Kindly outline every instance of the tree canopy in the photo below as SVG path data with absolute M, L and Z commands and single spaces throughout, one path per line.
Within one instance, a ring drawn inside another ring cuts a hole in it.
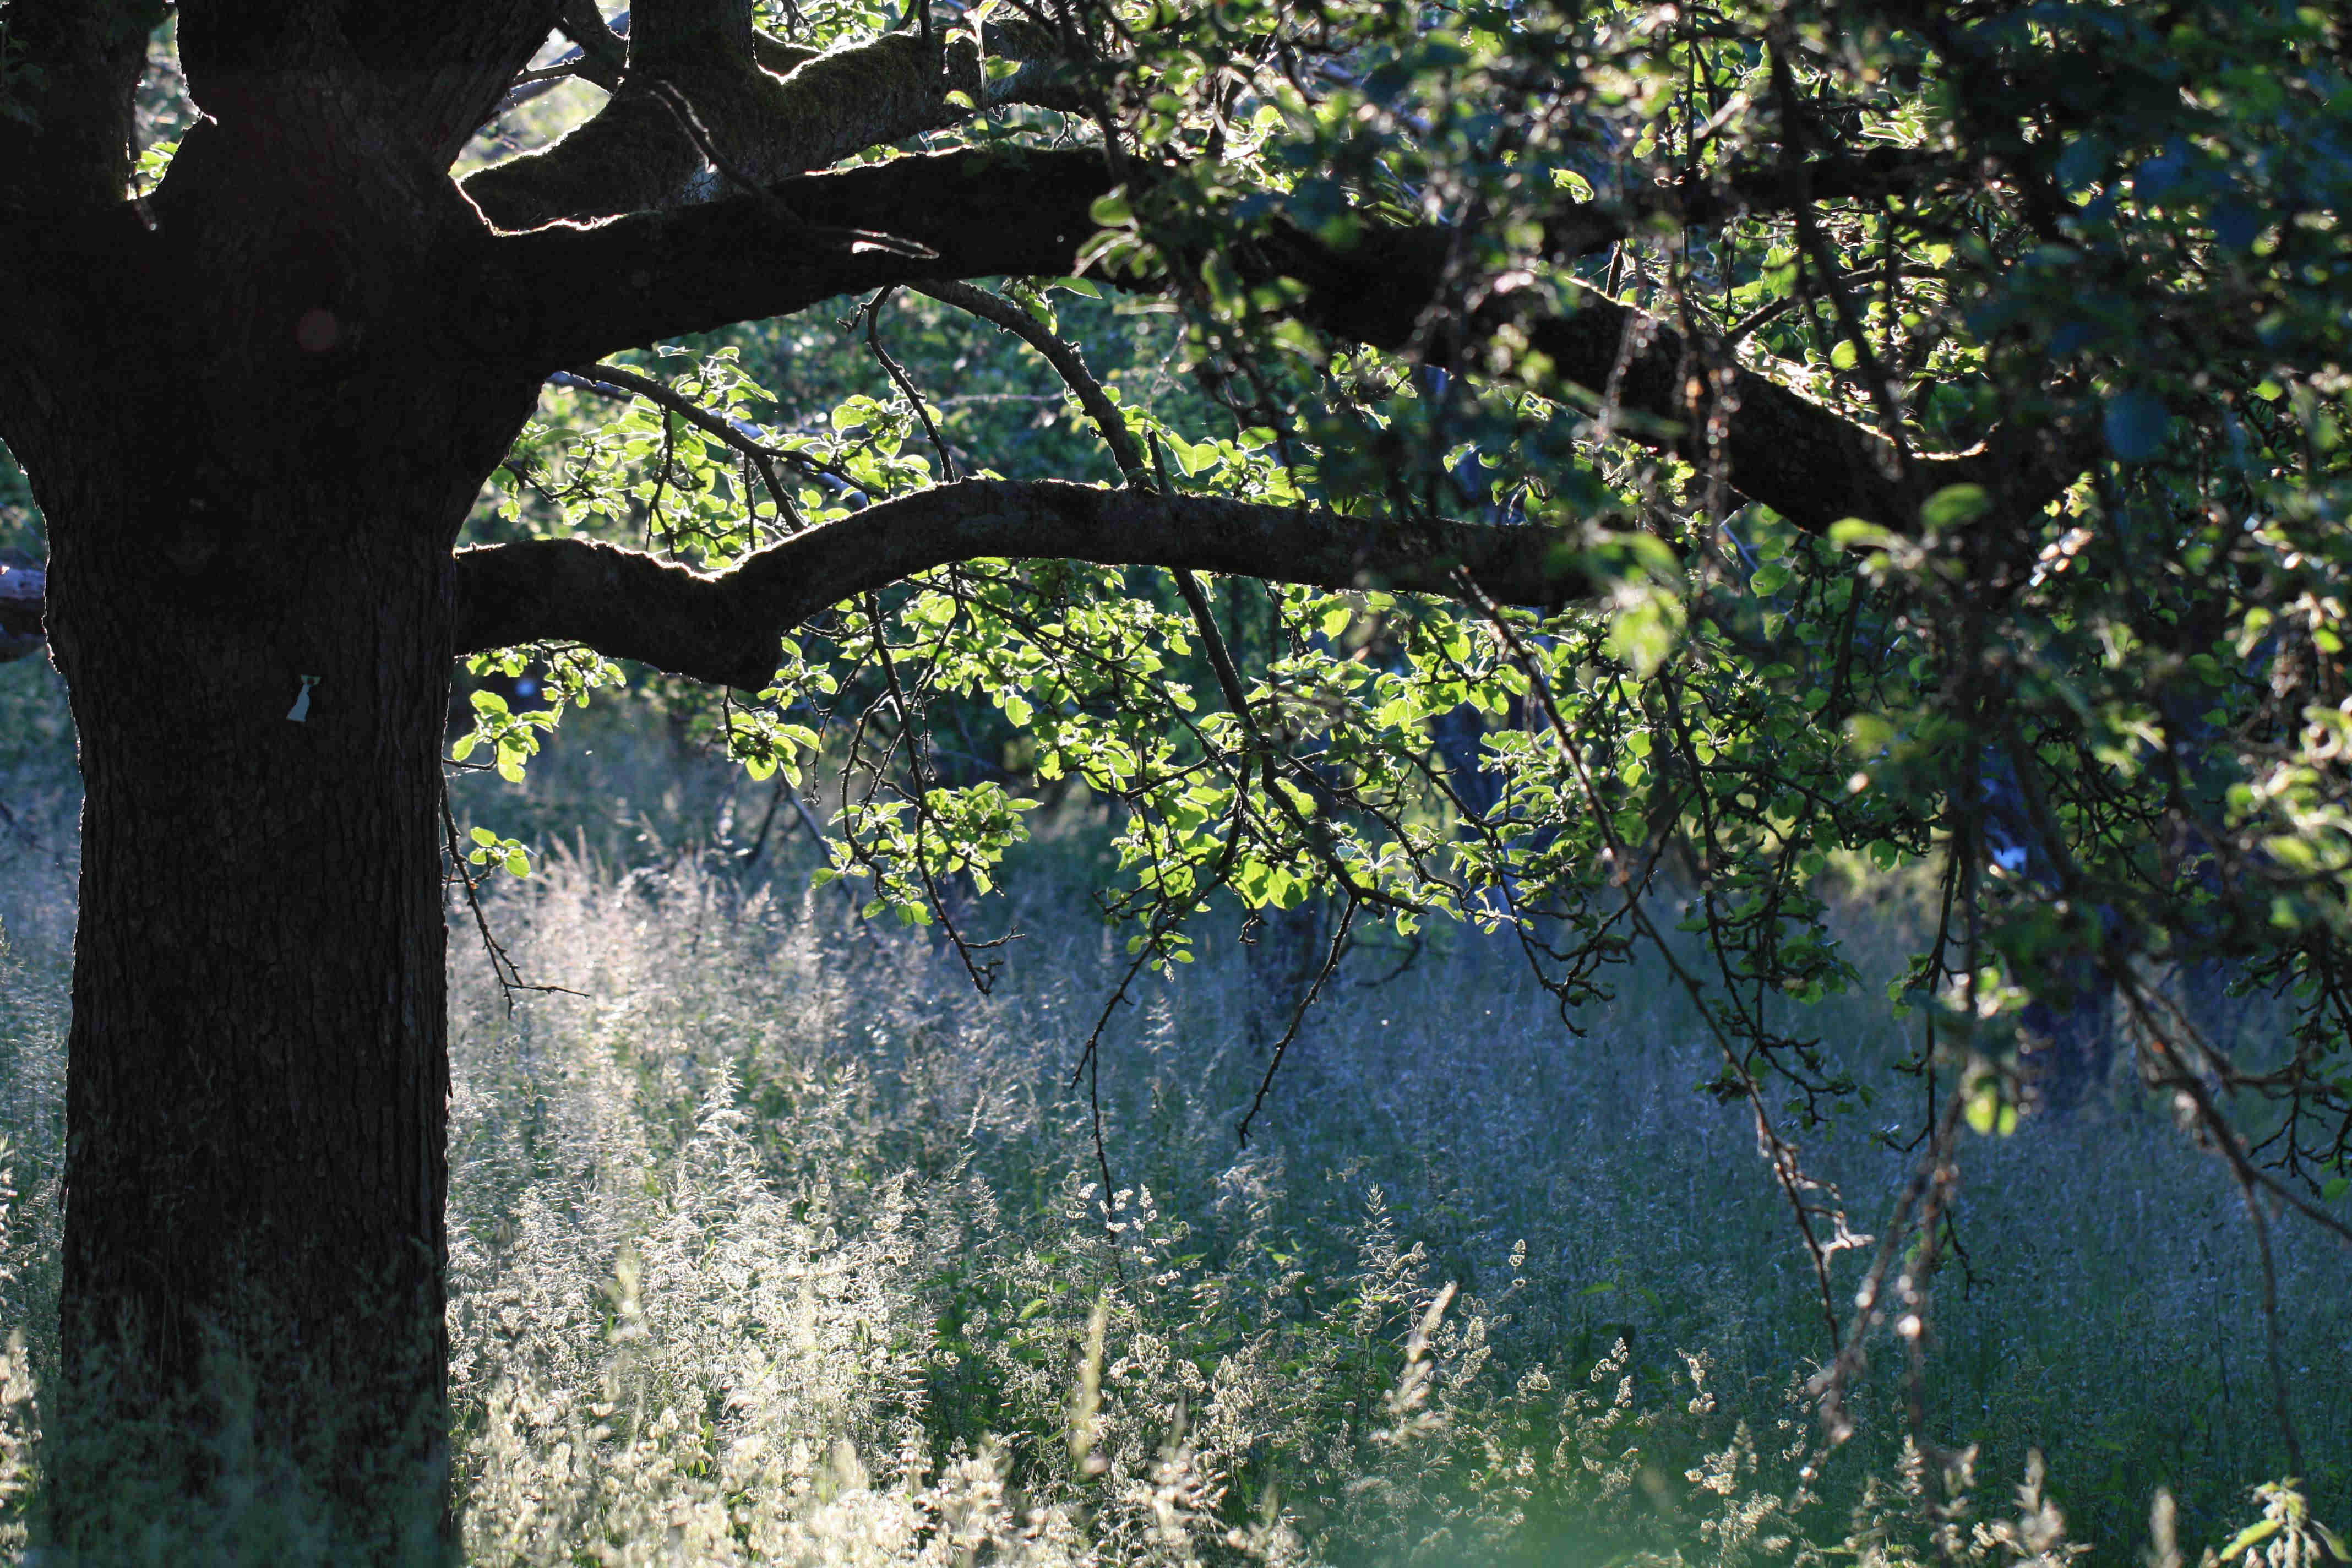
M 0 10 L 0 288 L 57 300 L 96 274 L 163 339 L 195 342 L 174 279 L 222 274 L 202 215 L 235 200 L 288 214 L 251 262 L 268 310 L 216 345 L 192 441 L 343 397 L 320 439 L 425 464 L 440 437 L 372 430 L 371 355 L 483 408 L 445 483 L 481 496 L 449 570 L 449 645 L 479 673 L 536 671 L 543 701 L 480 689 L 455 758 L 519 773 L 564 709 L 637 664 L 714 685 L 733 754 L 836 806 L 833 875 L 913 922 L 940 921 L 982 985 L 999 957 L 982 903 L 1041 784 L 1075 779 L 1118 808 L 1120 879 L 1103 897 L 1140 968 L 1185 961 L 1189 923 L 1222 901 L 1256 913 L 1330 899 L 1339 931 L 1460 918 L 1514 931 L 1570 1025 L 1639 950 L 1698 1000 L 1820 1278 L 1829 1410 L 1863 1346 L 1932 1273 L 1962 1129 L 1991 1135 L 2060 1096 L 2051 1034 L 2086 994 L 2116 996 L 2137 1070 L 2244 1193 L 2258 1232 L 2284 1209 L 2341 1236 L 2352 1156 L 2352 691 L 2345 681 L 2352 89 L 2344 19 L 2319 6 L 1836 0 L 1651 5 L 1283 0 L 997 0 L 909 7 L 682 0 L 635 7 L 625 36 L 583 3 L 176 8 L 177 47 L 198 118 L 176 143 L 133 146 L 159 114 L 144 10 L 15 0 Z M 1935 935 L 1894 985 L 1923 1100 L 1886 1114 L 1919 1173 L 1870 1241 L 1802 1168 L 1802 1130 L 1855 1095 L 1805 1005 L 1859 985 L 1830 908 L 1860 867 L 1931 885 Z M 24 367 L 71 363 L 72 314 L 0 323 L 0 424 L 41 492 L 64 402 L 99 417 L 105 366 L 50 385 Z M 2283 1038 L 2228 1039 L 2191 999 L 2200 985 L 2281 1008 Z M 534 143 L 535 89 L 577 78 L 585 119 Z M 1061 404 L 982 402 L 1013 360 L 1044 367 Z M 1861 1290 L 1832 1289 L 1833 1256 L 1862 1247 Z M 869 355 L 877 382 L 842 385 L 843 355 Z M 957 354 L 892 353 L 910 332 Z

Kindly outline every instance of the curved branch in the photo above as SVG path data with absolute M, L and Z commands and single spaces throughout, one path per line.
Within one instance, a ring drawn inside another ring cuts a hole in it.
M 1214 499 L 1095 489 L 1064 482 L 992 480 L 944 485 L 886 502 L 780 542 L 713 576 L 637 552 L 574 539 L 532 541 L 472 549 L 457 555 L 458 654 L 540 641 L 571 641 L 709 681 L 756 691 L 772 680 L 780 636 L 834 605 L 936 566 L 982 557 L 1066 559 L 1216 572 L 1336 589 L 1375 587 L 1451 595 L 1458 593 L 1457 568 L 1500 601 L 1556 605 L 1601 590 L 1576 541 L 1549 530 L 1350 517 L 1318 508 L 1287 509 Z
M 781 453 L 752 437 L 730 420 L 717 414 L 658 381 L 618 366 L 601 363 L 555 374 L 551 382 L 623 399 L 639 395 L 681 418 L 733 450 L 753 466 L 774 504 L 779 526 L 796 526 L 797 512 L 773 465 Z
M 1101 435 L 1121 473 L 1132 484 L 1143 483 L 1148 476 L 1143 453 L 1136 444 L 1118 408 L 1087 369 L 1078 346 L 1057 336 L 1019 303 L 958 281 L 940 280 L 917 285 L 918 291 L 988 321 L 1030 345 L 1045 360 L 1078 401 Z
M 1884 436 L 1738 364 L 1729 349 L 1689 342 L 1667 324 L 1580 289 L 1570 311 L 1551 314 L 1537 289 L 1496 288 L 1466 317 L 1444 311 L 1454 236 L 1434 226 L 1370 227 L 1347 250 L 1280 226 L 1232 256 L 1245 281 L 1289 278 L 1306 286 L 1294 313 L 1329 333 L 1456 368 L 1491 369 L 1498 338 L 1523 342 L 1513 373 L 1549 396 L 1611 399 L 1628 437 L 1681 453 L 1721 474 L 1728 486 L 1816 533 L 1850 516 L 1916 533 L 1925 501 L 1948 485 L 1981 485 L 2008 518 L 2031 519 L 2092 460 L 2095 437 L 2078 430 L 2012 428 L 1974 453 L 1915 456 L 1904 472 Z M 1096 229 L 1090 207 L 1118 183 L 1097 151 L 990 151 L 909 158 L 777 184 L 772 200 L 811 228 L 884 230 L 931 254 L 897 256 L 851 243 L 784 245 L 773 214 L 748 196 L 677 213 L 637 215 L 589 231 L 561 230 L 500 238 L 491 248 L 499 271 L 475 295 L 498 321 L 479 327 L 484 341 L 521 331 L 520 354 L 554 369 L 635 343 L 804 308 L 840 292 L 935 279 L 1067 274 Z M 1556 250 L 1603 245 L 1622 229 L 1623 206 L 1565 203 L 1551 226 Z M 1914 171 L 1853 160 L 1851 167 L 1817 171 L 1823 184 L 1935 175 L 1933 163 Z M 1776 199 L 1808 183 L 1774 172 L 1755 190 L 1706 195 L 1708 201 Z M 1155 279 L 1121 278 L 1125 287 L 1160 287 Z

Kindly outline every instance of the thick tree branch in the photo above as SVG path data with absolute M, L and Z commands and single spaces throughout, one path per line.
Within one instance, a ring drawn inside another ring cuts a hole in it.
M 1207 498 L 1164 498 L 1148 491 L 1100 489 L 1061 482 L 969 481 L 919 491 L 790 538 L 712 577 L 636 552 L 579 540 L 532 541 L 469 550 L 457 555 L 457 652 L 466 653 L 538 641 L 572 641 L 715 683 L 758 690 L 772 679 L 779 637 L 835 604 L 933 567 L 981 557 L 1053 558 L 1224 573 L 1331 588 L 1377 587 L 1445 595 L 1458 593 L 1454 569 L 1463 568 L 1495 599 L 1558 605 L 1598 591 L 1574 542 L 1549 530 L 1352 518 L 1318 508 L 1287 509 Z
M 143 71 L 148 31 L 161 17 L 161 5 L 131 0 L 14 0 L 0 21 L 0 45 L 8 56 L 0 100 L 0 213 L 58 213 L 121 202 L 129 180 L 134 90 Z
M 708 151 L 725 167 L 764 184 L 826 165 L 857 151 L 959 123 L 985 106 L 1017 102 L 1073 109 L 1078 100 L 1047 37 L 1024 24 L 991 25 L 985 34 L 990 57 L 1017 63 L 1013 75 L 991 83 L 969 34 L 959 34 L 942 49 L 927 37 L 894 33 L 814 56 L 753 35 L 743 40 L 717 26 L 665 28 L 658 16 L 641 5 L 627 75 L 599 115 L 551 147 L 507 161 L 469 177 L 463 188 L 496 226 L 513 231 L 678 205 L 697 194 Z M 677 99 L 690 106 L 696 128 L 681 124 Z
M 491 116 L 491 120 L 549 91 L 562 81 L 576 77 L 613 93 L 620 89 L 625 75 L 631 12 L 625 8 L 607 22 L 589 0 L 566 0 L 557 27 L 575 45 L 544 68 L 522 73 L 512 81 L 506 95 Z M 824 52 L 816 48 L 789 44 L 762 32 L 754 31 L 753 56 L 761 69 L 782 76 Z
M 609 26 L 590 0 L 565 0 L 556 26 L 573 45 L 544 67 L 521 72 L 510 79 L 499 101 L 483 119 L 485 129 L 509 111 L 553 89 L 564 81 L 577 77 L 611 92 L 617 89 L 625 72 L 626 58 L 625 33 L 629 12 L 620 12 Z
M 585 230 L 562 226 L 495 238 L 472 257 L 474 286 L 452 292 L 463 304 L 446 319 L 463 352 L 518 361 L 543 373 L 597 359 L 623 348 L 798 310 L 840 293 L 934 278 L 1066 274 L 1095 226 L 1087 209 L 1111 184 L 1098 153 L 1004 151 L 893 160 L 845 172 L 782 181 L 767 200 L 739 196 L 670 212 L 640 213 Z M 848 232 L 876 229 L 950 253 L 923 260 L 857 245 Z
M 193 100 L 235 142 L 304 165 L 329 163 L 341 152 L 369 147 L 373 162 L 389 161 L 441 177 L 502 97 L 509 84 L 557 23 L 558 0 L 415 0 L 396 5 L 370 0 L 260 7 L 225 0 L 181 0 L 177 35 L 182 64 Z M 321 181 L 352 179 L 354 169 L 326 173 Z
M 1667 324 L 1589 291 L 1580 291 L 1578 308 L 1566 315 L 1535 315 L 1516 321 L 1529 350 L 1549 372 L 1529 376 L 1539 391 L 1561 382 L 1603 395 L 1616 408 L 1644 417 L 1620 426 L 1625 437 L 1685 457 L 1705 472 L 1718 468 L 1727 485 L 1817 534 L 1845 518 L 1862 518 L 1903 533 L 1917 532 L 1925 502 L 1947 487 L 1981 487 L 2001 515 L 2019 520 L 2037 513 L 2093 460 L 2096 450 L 2081 430 L 2005 426 L 1977 448 L 1958 455 L 1911 452 L 1904 464 L 1885 437 L 1737 363 L 1730 352 L 1691 342 Z M 1513 317 L 1507 299 L 1477 323 L 1486 335 Z M 1326 290 L 1336 314 L 1346 314 L 1345 296 Z M 1366 342 L 1373 329 L 1392 334 L 1392 322 L 1367 322 Z
M 610 89 L 616 87 L 627 62 L 627 35 L 633 24 L 633 12 L 624 9 L 608 23 L 594 0 L 561 0 L 558 27 L 590 59 L 594 74 L 589 78 Z
M 1491 369 L 1498 342 L 1518 342 L 1515 374 L 1552 396 L 1609 397 L 1622 433 L 1719 470 L 1728 486 L 1816 532 L 1848 516 L 1913 532 L 1927 498 L 1950 484 L 1980 485 L 2010 518 L 2029 519 L 2076 476 L 2093 454 L 2079 432 L 2013 429 L 1969 455 L 1917 455 L 1901 478 L 1885 437 L 1738 364 L 1729 351 L 1690 343 L 1666 324 L 1583 289 L 1569 313 L 1548 313 L 1534 289 L 1496 289 L 1466 314 L 1449 308 L 1447 259 L 1454 237 L 1436 227 L 1370 227 L 1344 252 L 1292 228 L 1277 228 L 1234 255 L 1245 279 L 1291 278 L 1307 286 L 1296 313 L 1332 334 L 1457 368 Z M 484 342 L 520 330 L 519 353 L 554 368 L 630 344 L 803 308 L 839 292 L 928 279 L 1067 273 L 1095 228 L 1089 208 L 1116 181 L 1096 153 L 971 152 L 916 158 L 780 183 L 774 195 L 809 231 L 788 234 L 750 198 L 625 219 L 591 231 L 558 231 L 501 239 L 492 249 L 506 276 L 484 286 L 502 325 L 482 325 Z M 1744 201 L 1833 181 L 1913 177 L 1902 167 L 1841 161 L 1839 170 L 1762 174 L 1759 191 L 1706 198 Z M 1617 206 L 1561 209 L 1553 226 L 1557 245 L 1606 244 L 1623 218 Z M 932 251 L 918 258 L 809 240 L 810 232 L 879 229 Z
M 1950 157 L 1898 147 L 1884 146 L 1814 158 L 1793 165 L 1741 163 L 1695 172 L 1678 181 L 1635 188 L 1618 196 L 1570 204 L 1549 216 L 1544 224 L 1544 255 L 1556 261 L 1588 256 L 1632 236 L 1659 218 L 1687 226 L 1717 225 L 1745 214 L 1789 211 L 1811 202 L 1911 195 L 1963 178 L 1966 172 Z
M 362 76 L 387 88 L 388 113 L 418 138 L 433 168 L 446 171 L 508 90 L 508 85 L 555 27 L 558 9 L 555 0 L 464 0 L 464 4 L 394 5 L 362 0 L 346 6 L 345 28 Z

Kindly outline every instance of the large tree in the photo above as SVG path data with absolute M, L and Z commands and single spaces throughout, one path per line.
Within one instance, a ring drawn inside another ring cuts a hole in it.
M 2004 1125 L 2086 990 L 2120 987 L 2143 1068 L 2246 1189 L 2321 1218 L 2352 1121 L 2344 1043 L 2342 713 L 2341 23 L 2222 4 L 2151 13 L 1874 3 L 1647 9 L 1064 2 L 872 12 L 675 0 L 635 6 L 625 37 L 580 0 L 177 6 L 177 60 L 198 118 L 152 189 L 134 167 L 156 6 L 12 0 L 0 8 L 0 427 L 47 519 L 47 646 L 69 686 L 87 794 L 69 1058 L 63 1398 L 52 1496 L 68 1533 L 121 1529 L 122 1500 L 204 1486 L 199 1427 L 234 1364 L 274 1438 L 328 1465 L 346 1529 L 443 1531 L 444 1437 L 445 743 L 453 658 L 537 647 L 574 684 L 625 658 L 730 689 L 732 742 L 763 770 L 814 742 L 789 721 L 835 659 L 877 693 L 849 738 L 839 866 L 914 910 L 1018 837 L 1003 789 L 929 777 L 912 718 L 942 685 L 996 703 L 1045 773 L 1080 772 L 1125 802 L 1138 963 L 1181 957 L 1183 920 L 1219 887 L 1260 908 L 1319 884 L 1352 921 L 1465 912 L 1511 923 L 1568 1004 L 1643 941 L 1705 1002 L 1822 1278 L 1830 1337 L 1854 1347 L 1932 1271 L 1957 1119 Z M 895 391 L 813 437 L 749 419 L 719 359 L 673 380 L 610 356 L 859 293 L 910 289 L 981 317 L 1055 368 L 1124 477 L 1118 487 L 956 470 L 955 442 L 866 320 Z M 1822 921 L 1838 849 L 1935 866 L 1942 921 L 1905 994 L 1923 1007 L 1924 1161 L 1845 1322 L 1828 1260 L 1850 1237 L 1782 1131 L 1851 1088 L 1789 1007 L 1854 979 Z M 1046 300 L 968 284 L 1078 274 L 1179 312 L 1186 363 L 1234 426 L 1197 441 L 1106 394 Z M 2297 1012 L 2289 1048 L 2241 1064 L 2153 977 L 2191 948 Z M 603 107 L 559 142 L 454 176 L 554 33 Z M 555 483 L 545 397 L 637 403 L 639 481 Z M 1272 583 L 1270 635 L 1242 637 L 1196 572 Z M 534 726 L 489 700 L 478 733 L 513 766 Z M 457 548 L 503 464 L 499 542 Z M 1475 749 L 1448 766 L 1429 727 L 1468 710 Z M 617 516 L 645 549 L 590 536 Z

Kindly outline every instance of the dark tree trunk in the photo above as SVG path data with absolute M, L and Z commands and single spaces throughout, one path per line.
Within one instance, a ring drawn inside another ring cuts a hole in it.
M 531 405 L 535 377 L 454 369 L 453 345 L 436 342 L 413 215 L 397 246 L 307 189 L 162 214 L 152 233 L 107 233 L 80 277 L 55 274 L 67 311 L 16 443 L 50 527 L 49 644 L 70 690 L 84 775 L 83 869 L 69 1045 L 63 1321 L 67 1386 L 53 1393 L 52 1499 L 58 1531 L 100 1563 L 160 1519 L 217 1531 L 236 1492 L 257 1480 L 272 1499 L 345 1542 L 337 1561 L 426 1561 L 445 1551 L 448 1528 L 443 1292 L 446 1068 L 440 750 L 447 710 L 454 541 L 473 496 Z M 247 1430 L 263 1474 L 211 1486 Z
M 79 1373 L 121 1373 L 118 1410 L 68 1411 L 105 1426 L 239 1370 L 267 1404 L 291 1398 L 289 1436 L 412 1462 L 440 1439 L 446 1059 L 440 885 L 438 742 L 446 710 L 447 558 L 403 539 L 318 525 L 357 502 L 331 475 L 288 474 L 289 496 L 252 499 L 283 518 L 275 562 L 226 595 L 188 594 L 189 578 L 127 565 L 129 552 L 88 550 L 111 530 L 63 521 L 52 580 L 52 645 L 72 691 L 85 783 L 82 886 L 69 1044 L 64 1331 Z M 76 1453 L 69 1427 L 58 1481 L 61 1502 L 131 1480 L 117 1452 Z M 438 1511 L 436 1459 L 407 1479 Z M 179 1413 L 204 1424 L 235 1413 L 197 1408 Z M 329 1430 L 337 1411 L 358 1417 L 356 1430 Z M 314 676 L 302 721 L 288 718 Z M 382 1412 L 408 1431 L 372 1431 Z M 205 1364 L 224 1352 L 244 1368 Z

